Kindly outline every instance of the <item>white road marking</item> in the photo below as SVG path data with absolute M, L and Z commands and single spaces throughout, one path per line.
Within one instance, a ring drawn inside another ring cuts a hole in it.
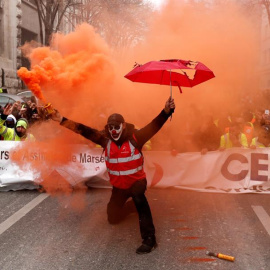
M 270 235 L 270 217 L 267 213 L 262 206 L 252 206 L 253 209 L 259 219 L 263 225 L 269 235 Z
M 3 222 L 0 225 L 0 235 L 8 229 L 34 208 L 49 196 L 49 194 L 43 193 L 42 193 L 19 210 Z

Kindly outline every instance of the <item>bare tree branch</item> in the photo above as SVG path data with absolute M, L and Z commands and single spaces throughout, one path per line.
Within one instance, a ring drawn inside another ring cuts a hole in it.
M 135 45 L 142 37 L 147 28 L 146 20 L 151 10 L 150 5 L 142 0 L 79 0 L 35 0 L 38 12 L 40 28 L 40 38 L 42 44 L 49 45 L 52 33 L 58 31 L 63 25 L 63 17 L 67 18 L 70 24 L 74 27 L 78 24 L 84 22 L 91 24 L 110 45 L 115 47 Z

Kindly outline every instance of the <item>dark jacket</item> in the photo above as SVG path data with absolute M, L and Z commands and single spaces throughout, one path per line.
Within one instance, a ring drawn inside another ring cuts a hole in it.
M 115 142 L 120 147 L 123 143 L 123 142 L 132 138 L 132 134 L 134 134 L 136 139 L 137 147 L 141 150 L 144 144 L 159 131 L 164 124 L 170 116 L 172 114 L 166 114 L 164 110 L 162 110 L 161 113 L 148 124 L 140 130 L 135 129 L 134 125 L 127 123 L 126 128 L 123 132 L 119 140 Z M 75 122 L 64 117 L 60 124 L 65 127 L 77 133 L 90 140 L 96 144 L 100 145 L 105 148 L 110 138 L 107 128 L 105 126 L 105 130 L 99 131 L 90 127 L 84 125 L 80 123 Z

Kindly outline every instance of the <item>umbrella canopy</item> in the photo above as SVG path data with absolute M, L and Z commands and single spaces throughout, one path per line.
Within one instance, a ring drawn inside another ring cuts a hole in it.
M 181 93 L 181 86 L 186 87 L 192 87 L 210 79 L 215 77 L 214 73 L 202 63 L 198 62 L 182 60 L 174 59 L 169 60 L 151 61 L 143 65 L 136 64 L 134 69 L 124 76 L 126 78 L 134 82 L 138 82 L 145 83 L 165 85 L 178 86 Z M 193 74 L 186 74 L 193 70 Z

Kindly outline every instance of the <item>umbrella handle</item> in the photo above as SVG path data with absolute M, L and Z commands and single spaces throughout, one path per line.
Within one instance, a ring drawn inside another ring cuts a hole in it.
M 170 96 L 172 100 L 172 89 L 171 76 L 171 68 L 170 71 Z M 174 109 L 170 109 L 171 114 L 170 121 L 172 120 L 172 114 L 174 111 Z
M 171 76 L 171 68 L 170 70 L 170 96 L 172 99 L 172 89 Z

